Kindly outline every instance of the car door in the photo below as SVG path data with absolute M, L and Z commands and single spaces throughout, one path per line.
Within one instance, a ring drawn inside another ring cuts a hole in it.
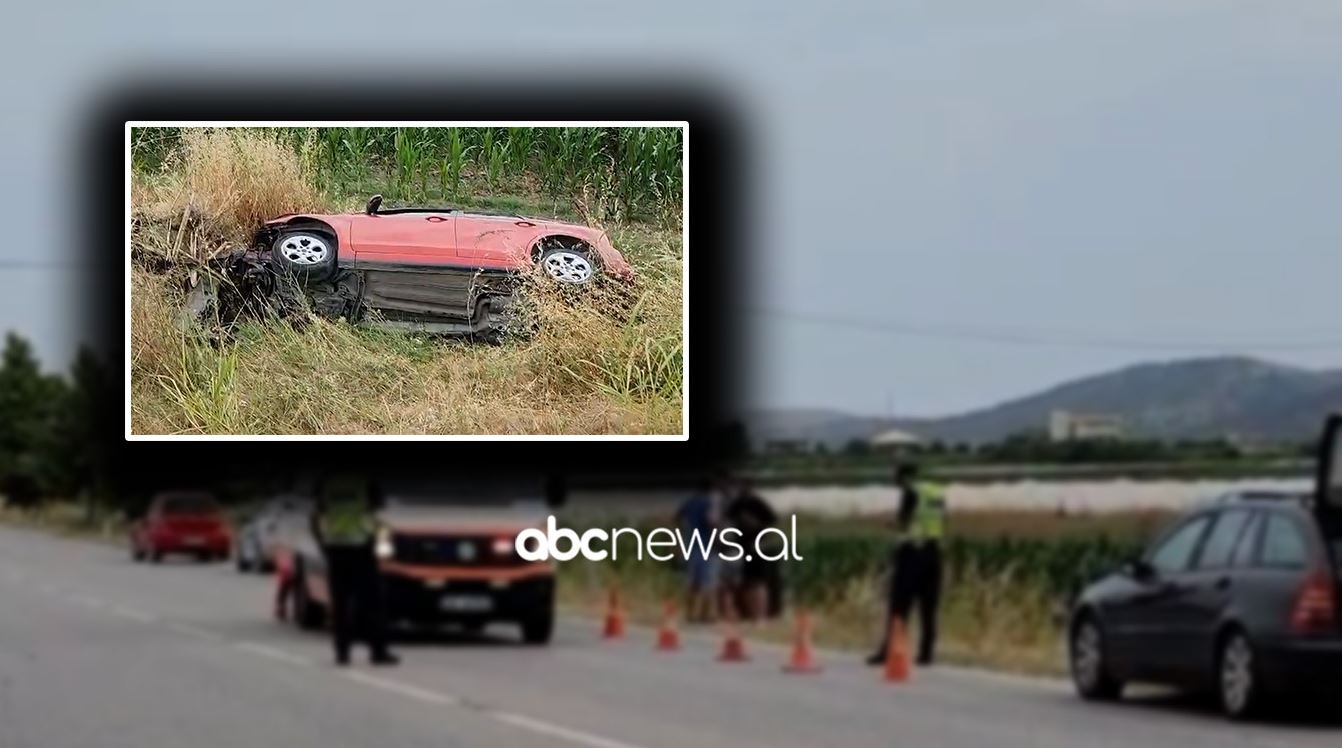
M 1187 519 L 1165 535 L 1149 549 L 1133 576 L 1134 589 L 1109 612 L 1116 638 L 1120 639 L 1125 656 L 1135 672 L 1154 677 L 1164 677 L 1178 671 L 1182 655 L 1180 647 L 1186 645 L 1190 629 L 1191 564 L 1211 524 L 1212 515 L 1198 514 Z
M 530 239 L 542 229 L 539 223 L 520 217 L 464 214 L 458 217 L 456 226 L 458 251 L 461 256 L 470 258 L 475 265 L 486 268 L 516 269 L 529 263 L 527 256 Z
M 351 222 L 351 238 L 358 265 L 427 266 L 458 263 L 460 256 L 457 248 L 455 215 L 448 213 L 416 213 L 361 215 Z
M 1231 507 L 1217 513 L 1212 526 L 1196 555 L 1187 579 L 1188 590 L 1185 602 L 1174 614 L 1186 625 L 1178 636 L 1183 643 L 1175 653 L 1178 660 L 1173 664 L 1182 673 L 1194 678 L 1205 677 L 1212 659 L 1216 635 L 1243 582 L 1236 573 L 1235 558 L 1243 539 L 1254 525 L 1255 511 L 1247 507 Z

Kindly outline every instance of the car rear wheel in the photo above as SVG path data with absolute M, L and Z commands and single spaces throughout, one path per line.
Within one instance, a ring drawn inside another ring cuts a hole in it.
M 136 562 L 142 562 L 146 557 L 145 551 L 140 546 L 137 542 L 133 541 L 131 543 L 130 551 L 132 560 Z
M 300 565 L 294 572 L 292 600 L 294 622 L 301 630 L 316 630 L 322 626 L 324 619 L 324 610 L 311 599 L 306 574 Z
M 594 280 L 597 274 L 597 264 L 589 249 L 579 244 L 548 243 L 542 251 L 539 261 L 540 266 L 550 278 L 563 284 L 580 285 L 586 284 Z
M 1114 700 L 1120 698 L 1123 687 L 1122 682 L 1112 677 L 1106 657 L 1103 631 L 1095 619 L 1087 615 L 1074 628 L 1070 645 L 1070 668 L 1075 688 L 1080 696 L 1088 700 Z
M 337 253 L 337 243 L 335 237 L 325 231 L 309 227 L 282 230 L 272 245 L 272 256 L 288 273 L 303 281 L 317 281 L 324 280 L 332 274 L 336 265 Z
M 1258 672 L 1256 654 L 1247 636 L 1241 631 L 1233 631 L 1222 639 L 1217 661 L 1218 694 L 1223 712 L 1231 719 L 1240 720 L 1249 718 L 1259 713 L 1265 700 Z

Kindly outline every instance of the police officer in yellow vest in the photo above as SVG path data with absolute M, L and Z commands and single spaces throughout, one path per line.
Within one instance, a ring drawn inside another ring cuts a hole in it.
M 367 477 L 344 474 L 325 477 L 318 485 L 311 519 L 312 531 L 321 548 L 326 564 L 330 603 L 329 612 L 337 665 L 348 665 L 351 645 L 358 634 L 369 645 L 371 662 L 376 665 L 395 665 L 398 661 L 387 647 L 382 591 L 374 548 L 378 527 L 376 511 L 381 507 L 381 497 L 376 483 Z
M 937 629 L 937 616 L 942 584 L 942 541 L 945 531 L 947 510 L 944 490 L 939 484 L 917 480 L 917 467 L 909 462 L 896 467 L 895 481 L 902 494 L 896 525 L 898 534 L 894 557 L 894 569 L 889 592 L 887 621 L 896 616 L 907 622 L 914 606 L 918 607 L 920 635 L 917 663 L 924 665 L 933 662 Z M 889 634 L 888 629 L 877 650 L 868 660 L 871 665 L 885 662 Z

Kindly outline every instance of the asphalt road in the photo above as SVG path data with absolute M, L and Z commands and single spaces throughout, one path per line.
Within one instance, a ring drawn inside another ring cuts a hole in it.
M 718 664 L 713 637 L 692 635 L 678 654 L 653 652 L 651 632 L 635 629 L 623 642 L 602 642 L 593 623 L 578 618 L 563 622 L 551 647 L 538 649 L 514 644 L 511 631 L 401 643 L 402 667 L 374 670 L 360 658 L 349 670 L 333 667 L 326 639 L 269 620 L 270 579 L 236 574 L 231 566 L 165 562 L 159 566 L 132 563 L 120 549 L 0 527 L 0 748 L 232 748 L 528 746 L 652 747 L 913 746 L 1072 748 L 1079 746 L 1277 746 L 1337 748 L 1342 724 L 1230 725 L 1202 706 L 1160 694 L 1112 706 L 1081 703 L 1064 683 L 945 668 L 916 671 L 912 684 L 891 686 L 850 657 L 821 652 L 823 674 L 797 677 L 780 673 L 784 650 L 750 643 L 751 663 Z

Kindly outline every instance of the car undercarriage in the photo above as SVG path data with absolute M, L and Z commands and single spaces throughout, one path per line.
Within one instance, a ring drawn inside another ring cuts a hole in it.
M 329 279 L 300 279 L 279 266 L 264 244 L 236 250 L 212 262 L 207 272 L 192 275 L 183 312 L 184 324 L 229 330 L 242 316 L 275 316 L 299 319 L 305 310 L 329 319 L 342 319 L 357 324 L 440 335 L 478 337 L 491 342 L 522 331 L 517 312 L 521 279 L 516 272 L 443 265 L 407 265 L 376 263 L 356 263 L 338 266 Z

